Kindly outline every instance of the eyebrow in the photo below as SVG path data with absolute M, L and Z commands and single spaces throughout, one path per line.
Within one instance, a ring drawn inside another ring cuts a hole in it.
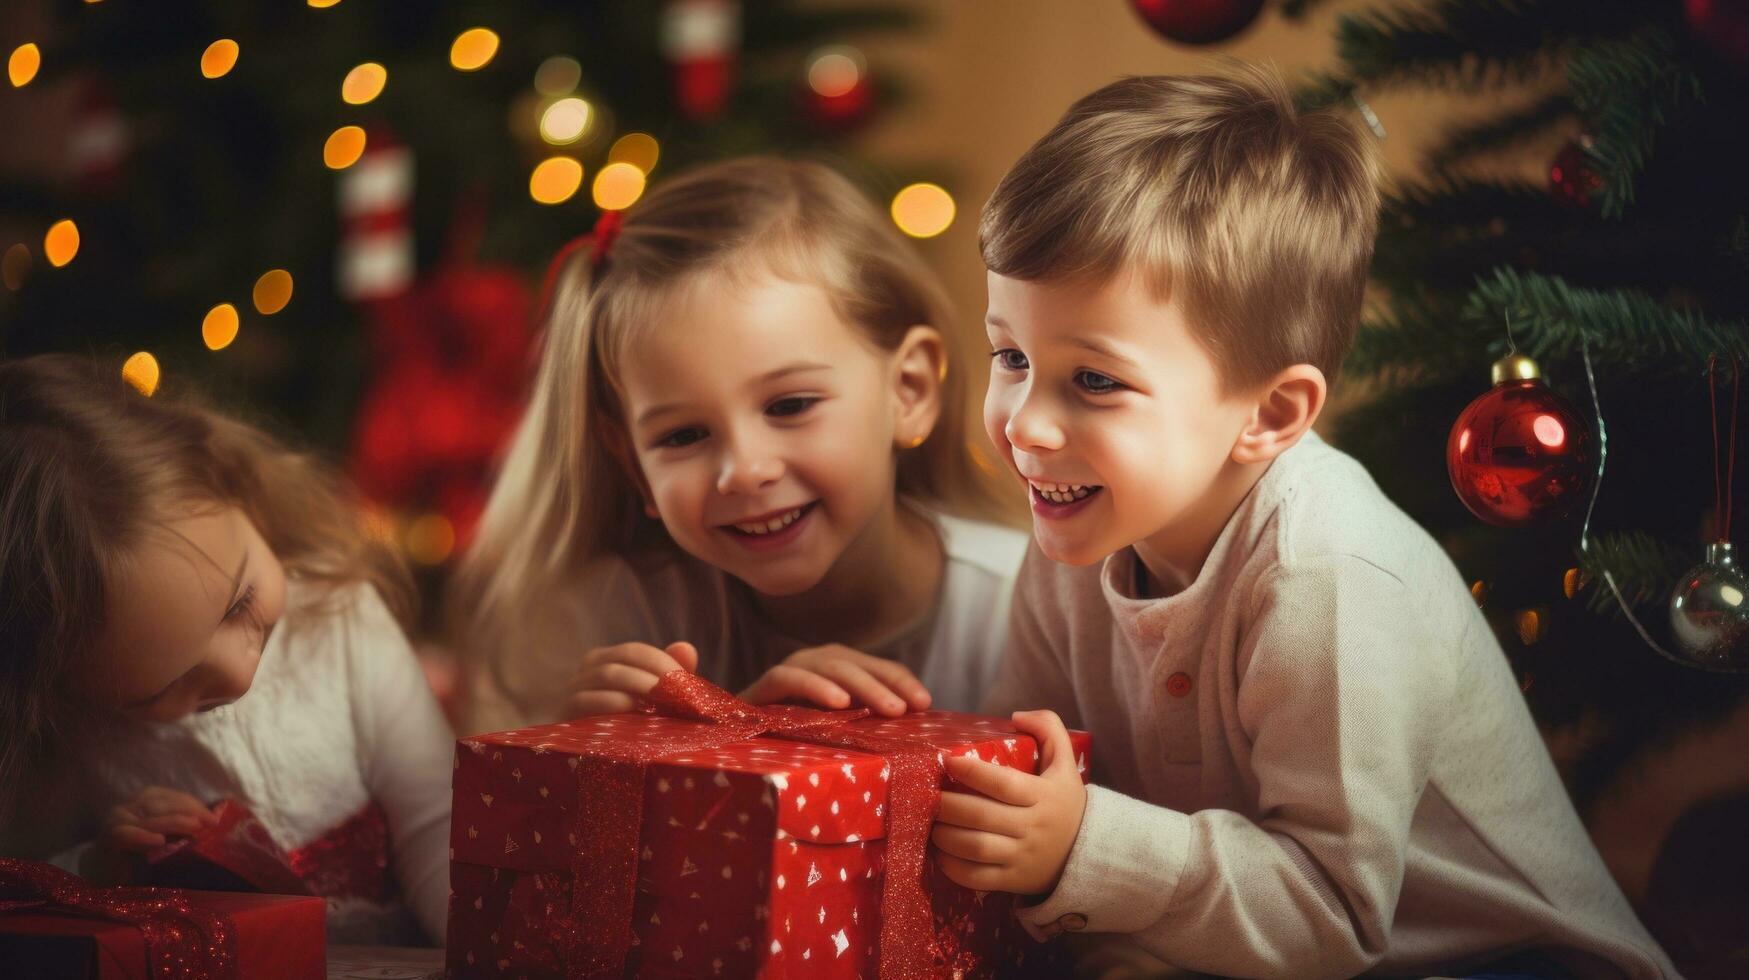
M 804 372 L 830 369 L 830 365 L 818 362 L 804 361 L 781 366 L 758 377 L 751 384 L 755 386 L 766 384 L 790 375 Z M 649 408 L 639 414 L 634 424 L 640 426 L 659 416 L 683 407 L 680 403 L 664 403 Z
M 1140 366 L 1135 360 L 1120 353 L 1114 348 L 1095 338 L 1082 338 L 1078 337 L 1071 340 L 1073 345 L 1119 362 L 1135 367 Z
M 992 314 L 986 316 L 985 321 L 987 325 L 995 327 L 999 329 L 1008 329 L 1008 324 L 999 316 Z

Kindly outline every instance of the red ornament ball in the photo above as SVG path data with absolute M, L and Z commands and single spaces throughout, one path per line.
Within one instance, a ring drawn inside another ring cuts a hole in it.
M 1685 18 L 1693 35 L 1706 45 L 1735 64 L 1749 63 L 1749 0 L 1684 0 Z
M 1455 422 L 1449 437 L 1446 456 L 1451 485 L 1469 510 L 1483 521 L 1500 526 L 1525 526 L 1571 513 L 1581 501 L 1595 472 L 1592 438 L 1588 425 L 1569 401 L 1548 387 L 1541 379 L 1531 359 L 1516 354 L 1495 365 L 1496 385 L 1470 403 Z
M 1262 0 L 1130 0 L 1136 11 L 1155 31 L 1172 41 L 1193 45 L 1210 44 L 1225 40 L 1240 32 L 1254 20 L 1262 7 Z
M 1602 189 L 1602 180 L 1595 171 L 1586 153 L 1587 140 L 1581 139 L 1567 144 L 1556 156 L 1549 167 L 1550 191 L 1556 198 L 1579 207 L 1589 206 L 1592 195 Z

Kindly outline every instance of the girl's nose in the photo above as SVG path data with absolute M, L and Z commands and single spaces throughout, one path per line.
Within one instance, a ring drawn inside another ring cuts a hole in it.
M 745 494 L 756 492 L 781 478 L 784 473 L 784 465 L 776 455 L 763 447 L 743 441 L 732 446 L 724 456 L 717 481 L 717 492 L 724 494 L 738 493 Z
M 251 646 L 249 649 L 229 654 L 210 662 L 211 669 L 198 706 L 203 709 L 231 703 L 242 697 L 250 689 L 260 658 L 259 653 Z

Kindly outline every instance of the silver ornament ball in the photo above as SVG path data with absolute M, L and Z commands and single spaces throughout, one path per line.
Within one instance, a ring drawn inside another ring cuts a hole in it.
M 1749 670 L 1749 579 L 1735 562 L 1730 542 L 1720 541 L 1708 545 L 1705 560 L 1688 571 L 1679 581 L 1669 603 L 1670 622 L 1680 653 L 1697 667 L 1731 672 Z

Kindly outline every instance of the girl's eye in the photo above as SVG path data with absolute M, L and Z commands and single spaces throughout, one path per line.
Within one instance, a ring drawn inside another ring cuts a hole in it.
M 1028 369 L 1029 364 L 1024 354 L 1015 349 L 1009 348 L 994 350 L 991 355 L 1004 369 L 1012 371 L 1023 371 Z
M 815 397 L 793 396 L 776 400 L 766 407 L 766 413 L 771 416 L 780 417 L 787 417 L 799 415 L 806 411 L 821 399 Z
M 695 426 L 689 426 L 674 431 L 657 441 L 657 446 L 667 448 L 682 448 L 702 440 L 705 436 L 704 430 Z
M 256 595 L 255 585 L 251 584 L 231 607 L 225 612 L 224 621 L 229 622 L 243 616 L 253 609 Z
M 1097 394 L 1109 392 L 1122 387 L 1121 383 L 1113 379 L 1095 372 L 1083 370 L 1076 374 L 1075 379 L 1088 392 Z

